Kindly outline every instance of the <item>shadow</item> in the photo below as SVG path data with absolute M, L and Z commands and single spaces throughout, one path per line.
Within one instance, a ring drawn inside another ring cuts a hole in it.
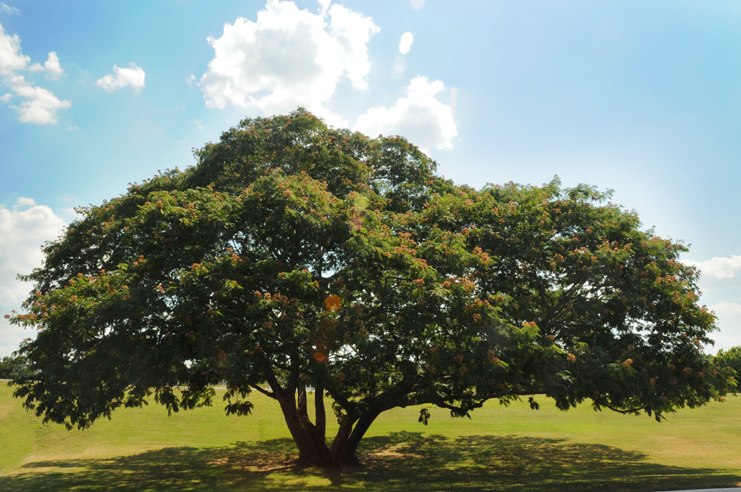
M 720 470 L 666 466 L 649 462 L 645 455 L 608 446 L 572 443 L 566 440 L 507 436 L 469 436 L 454 438 L 410 432 L 401 432 L 364 439 L 360 451 L 364 466 L 334 471 L 294 468 L 295 447 L 290 439 L 255 442 L 240 442 L 223 448 L 169 448 L 128 456 L 98 459 L 46 461 L 30 463 L 0 479 L 0 489 L 19 492 L 72 490 L 91 491 L 140 491 L 301 490 L 349 489 L 401 491 L 454 490 L 470 491 L 487 490 L 518 491 L 644 491 L 731 487 L 741 482 L 741 474 Z

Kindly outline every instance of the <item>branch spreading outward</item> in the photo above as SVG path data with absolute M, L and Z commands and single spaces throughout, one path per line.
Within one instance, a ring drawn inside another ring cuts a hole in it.
M 701 405 L 735 386 L 730 370 L 712 365 L 701 350 L 715 326 L 715 316 L 697 304 L 697 270 L 676 260 L 685 247 L 642 230 L 636 215 L 606 201 L 610 196 L 585 185 L 563 190 L 557 179 L 541 187 L 510 184 L 477 190 L 444 180 L 435 173 L 435 163 L 402 137 L 369 137 L 329 127 L 301 108 L 290 115 L 246 120 L 194 154 L 199 162 L 192 168 L 163 172 L 108 202 L 86 208 L 60 239 L 45 245 L 45 265 L 24 278 L 36 284 L 23 313 L 12 316 L 12 323 L 38 328 L 38 337 L 24 342 L 19 350 L 31 369 L 15 377 L 15 395 L 45 420 L 83 429 L 122 406 L 142 406 L 150 396 L 173 412 L 213 403 L 215 384 L 226 384 L 226 412 L 246 415 L 253 409 L 248 397 L 253 389 L 278 401 L 303 463 L 336 466 L 357 463 L 357 445 L 376 417 L 392 407 L 427 404 L 449 409 L 454 416 L 465 416 L 491 398 L 507 401 L 531 394 L 546 394 L 563 410 L 590 399 L 595 407 L 627 413 L 646 412 L 659 419 L 678 407 Z M 327 443 L 324 403 L 328 394 L 340 425 L 334 441 Z M 312 421 L 307 411 L 308 388 L 314 388 L 317 412 Z M 427 422 L 430 413 L 423 408 L 419 420 Z

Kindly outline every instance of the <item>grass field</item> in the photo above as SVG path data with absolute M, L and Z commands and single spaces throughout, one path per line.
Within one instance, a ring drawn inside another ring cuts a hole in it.
M 670 490 L 741 485 L 741 397 L 697 409 L 679 411 L 660 424 L 649 418 L 595 412 L 587 405 L 565 412 L 558 411 L 550 401 L 540 398 L 541 410 L 531 411 L 526 403 L 503 407 L 494 402 L 472 414 L 472 419 L 453 419 L 443 410 L 433 410 L 429 426 L 417 423 L 418 408 L 401 409 L 383 414 L 371 428 L 359 451 L 365 466 L 338 472 L 293 468 L 290 464 L 296 453 L 276 404 L 255 393 L 255 413 L 247 417 L 225 417 L 221 404 L 168 416 L 165 409 L 154 404 L 142 409 L 117 410 L 111 421 L 100 421 L 87 431 L 67 431 L 56 425 L 44 425 L 32 414 L 26 413 L 4 382 L 0 382 L 0 491 L 118 490 L 197 491 L 228 490 L 305 490 L 331 488 L 341 490 L 386 490 L 621 491 Z

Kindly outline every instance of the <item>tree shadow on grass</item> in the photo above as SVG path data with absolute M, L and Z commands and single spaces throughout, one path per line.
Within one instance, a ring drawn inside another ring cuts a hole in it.
M 360 446 L 365 466 L 335 471 L 294 468 L 295 447 L 290 439 L 240 443 L 220 448 L 168 448 L 128 456 L 100 459 L 62 460 L 29 463 L 12 474 L 0 478 L 0 489 L 19 492 L 71 490 L 92 491 L 154 490 L 159 491 L 276 490 L 295 491 L 330 488 L 340 490 L 458 490 L 547 491 L 556 490 L 579 491 L 640 491 L 727 487 L 741 482 L 741 475 L 722 470 L 665 466 L 649 462 L 644 454 L 601 445 L 572 443 L 566 440 L 508 436 L 469 436 L 454 438 L 410 432 L 401 432 L 367 439 Z

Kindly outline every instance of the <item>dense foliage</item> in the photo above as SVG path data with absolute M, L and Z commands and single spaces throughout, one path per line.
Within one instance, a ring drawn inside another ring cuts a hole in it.
M 83 428 L 121 406 L 141 406 L 150 396 L 173 412 L 211 403 L 215 383 L 227 384 L 226 413 L 249 414 L 249 392 L 258 391 L 278 400 L 303 462 L 354 464 L 358 443 L 379 413 L 398 406 L 429 404 L 449 409 L 454 416 L 464 416 L 493 397 L 506 402 L 522 395 L 547 394 L 564 410 L 588 399 L 596 408 L 661 416 L 677 407 L 700 405 L 729 391 L 730 371 L 711 365 L 701 351 L 715 325 L 714 315 L 697 304 L 696 270 L 677 261 L 684 246 L 640 230 L 638 216 L 606 201 L 610 197 L 586 185 L 563 190 L 557 180 L 540 187 L 511 184 L 476 189 L 452 184 L 435 174 L 435 163 L 401 137 L 373 138 L 330 127 L 302 109 L 290 115 L 246 120 L 197 152 L 197 166 L 162 173 L 108 202 L 81 210 L 84 216 L 70 225 L 63 237 L 45 246 L 45 264 L 26 278 L 36 283 L 24 312 L 11 322 L 38 328 L 38 337 L 24 341 L 20 349 L 38 375 L 16 378 L 16 395 L 46 420 Z M 325 443 L 324 394 L 330 395 L 340 427 L 332 443 Z M 315 389 L 317 412 L 312 422 L 307 410 L 307 388 Z M 419 420 L 426 423 L 429 413 L 423 409 Z
M 26 357 L 15 355 L 7 356 L 0 359 L 0 379 L 13 379 L 30 376 L 33 374 Z
M 726 350 L 720 349 L 713 360 L 719 367 L 730 368 L 734 370 L 737 378 L 741 375 L 741 347 L 736 346 Z

